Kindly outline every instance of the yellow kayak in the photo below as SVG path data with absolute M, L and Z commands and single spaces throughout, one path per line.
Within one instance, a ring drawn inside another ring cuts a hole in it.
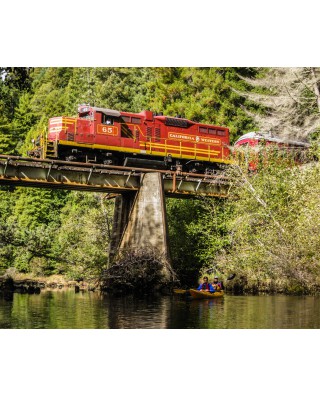
M 204 291 L 194 290 L 196 289 L 190 289 L 189 291 L 192 297 L 196 299 L 211 299 L 221 297 L 225 296 L 223 291 L 217 291 L 213 293 L 208 292 Z

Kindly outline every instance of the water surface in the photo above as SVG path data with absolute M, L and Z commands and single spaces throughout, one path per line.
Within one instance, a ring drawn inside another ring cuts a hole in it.
M 77 294 L 70 290 L 44 291 L 37 295 L 20 294 L 16 293 L 7 295 L 0 294 L 0 328 L 49 329 L 80 329 L 117 329 L 121 328 L 142 329 L 152 328 L 159 329 L 182 329 L 186 328 L 203 329 L 308 329 L 320 328 L 320 297 L 264 296 L 238 296 L 226 295 L 223 299 L 195 301 L 182 299 L 176 296 L 138 297 L 128 296 L 116 297 L 94 292 L 85 292 Z

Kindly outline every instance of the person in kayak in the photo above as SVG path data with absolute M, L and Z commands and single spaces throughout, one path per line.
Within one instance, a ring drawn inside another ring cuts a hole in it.
M 200 291 L 213 292 L 211 293 L 215 292 L 215 290 L 213 286 L 208 282 L 208 277 L 204 277 L 203 279 L 203 283 L 199 285 L 200 286 L 196 289 Z
M 222 280 L 221 283 L 216 275 L 212 284 L 212 285 L 215 290 L 218 291 L 224 290 L 224 286 Z

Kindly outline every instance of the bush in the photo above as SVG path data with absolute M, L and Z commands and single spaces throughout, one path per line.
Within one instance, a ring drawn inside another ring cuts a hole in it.
M 144 292 L 161 288 L 166 286 L 175 280 L 176 277 L 165 257 L 155 250 L 151 249 L 141 249 L 137 250 L 123 251 L 114 262 L 109 269 L 104 272 L 103 277 L 103 283 L 104 287 L 121 292 L 128 291 Z M 170 279 L 169 281 L 166 272 L 167 269 L 170 275 Z

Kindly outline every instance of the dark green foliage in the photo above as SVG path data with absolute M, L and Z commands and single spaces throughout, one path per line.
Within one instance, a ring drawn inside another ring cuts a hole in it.
M 88 278 L 98 278 L 102 271 L 106 268 L 108 261 L 108 251 L 111 232 L 111 228 L 113 211 L 113 202 L 108 200 L 104 200 L 104 195 L 88 193 L 74 192 L 68 196 L 68 201 L 62 211 L 60 216 L 61 226 L 55 237 L 54 246 L 57 259 L 56 267 L 60 273 L 66 274 L 71 278 L 75 279 L 83 277 L 84 275 Z
M 11 128 L 9 124 L 1 124 L 0 122 L 0 154 L 14 154 L 15 142 L 13 141 L 13 137 L 11 132 Z
M 3 84 L 11 89 L 19 89 L 20 91 L 24 90 L 29 89 L 31 84 L 31 80 L 30 76 L 31 68 L 25 67 L 0 67 L 0 78 L 2 78 Z
M 18 188 L 15 192 L 15 205 L 13 210 L 11 219 L 19 225 L 17 226 L 33 229 L 40 225 L 59 224 L 59 218 L 61 209 L 64 207 L 69 193 L 65 191 L 41 189 L 23 188 Z
M 103 106 L 110 108 L 125 111 L 139 112 L 148 107 L 148 94 L 147 83 L 152 77 L 151 70 L 147 68 L 131 68 L 95 68 L 92 73 L 95 83 L 95 105 Z
M 169 224 L 170 247 L 174 268 L 182 285 L 194 285 L 197 281 L 200 270 L 212 269 L 222 272 L 216 262 L 216 256 L 222 249 L 226 249 L 229 243 L 227 231 L 227 222 L 229 214 L 224 200 L 216 199 L 200 198 L 196 200 L 171 199 L 167 201 L 168 218 Z
M 0 262 L 3 267 L 15 266 L 18 270 L 27 272 L 31 270 L 31 261 L 35 258 L 46 258 L 44 262 L 44 268 L 54 259 L 52 255 L 52 244 L 56 233 L 60 225 L 60 211 L 64 206 L 68 192 L 37 189 L 23 188 L 18 188 L 11 192 L 0 191 L 1 200 L 0 233 Z
M 17 154 L 17 145 L 22 143 L 20 142 L 25 140 L 25 134 L 28 129 L 23 129 L 21 124 L 17 124 L 15 119 L 17 107 L 19 106 L 20 99 L 30 88 L 31 81 L 30 78 L 30 68 L 0 68 L 0 153 L 13 154 Z
M 202 232 L 199 228 L 201 220 L 205 214 L 204 209 L 200 200 L 167 199 L 167 207 L 169 230 L 170 250 L 174 268 L 182 285 L 189 285 L 195 282 L 202 264 L 201 258 L 199 254 L 203 246 L 201 241 L 202 237 Z

